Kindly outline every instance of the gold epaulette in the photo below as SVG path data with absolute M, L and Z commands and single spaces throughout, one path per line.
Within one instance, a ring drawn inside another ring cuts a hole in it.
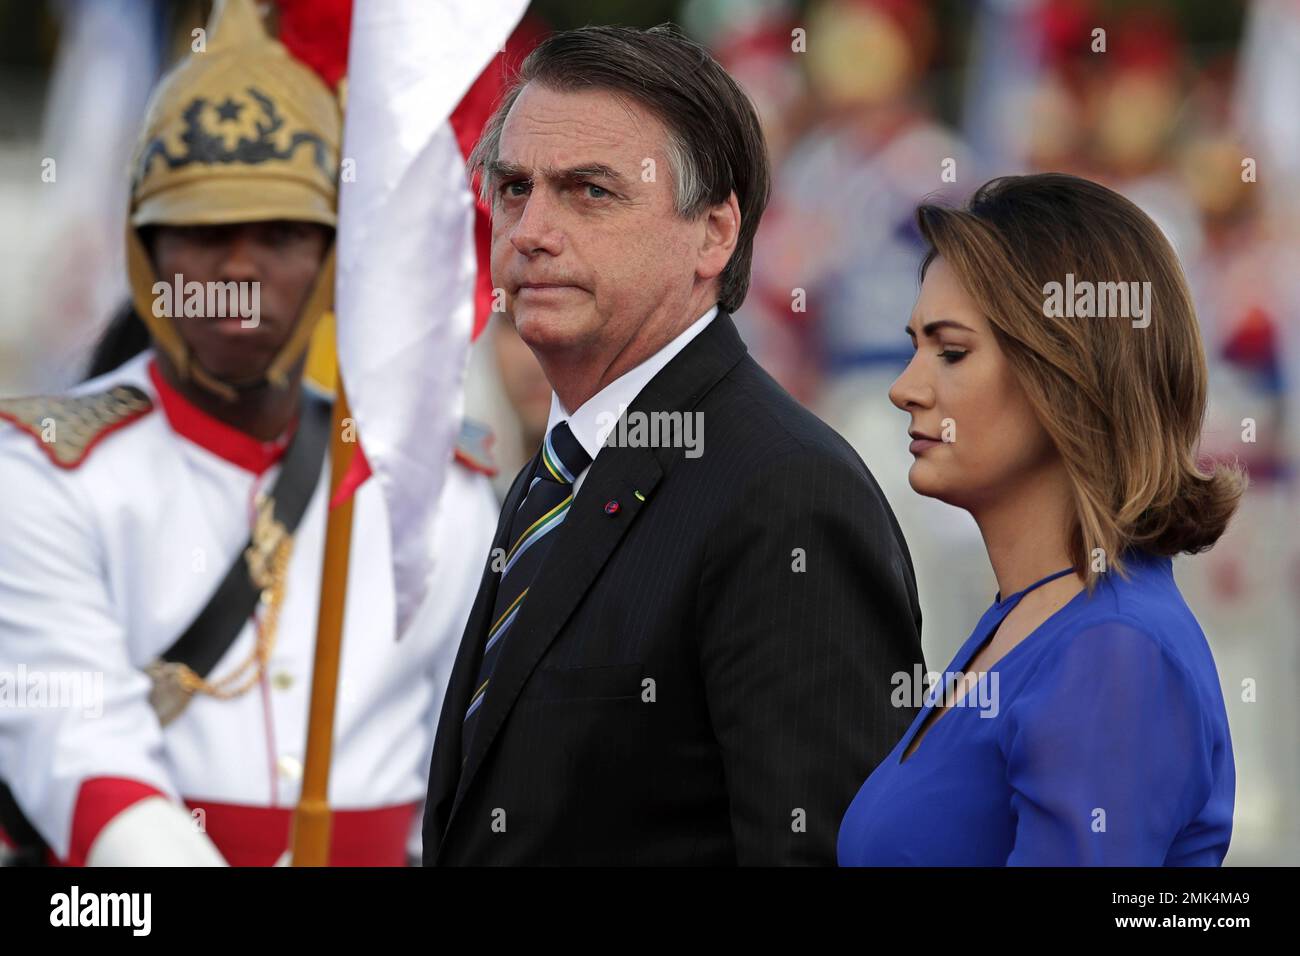
M 490 477 L 495 476 L 498 471 L 491 448 L 496 438 L 487 426 L 470 419 L 464 419 L 455 446 L 455 460 L 471 470 L 480 472 Z
M 103 392 L 69 396 L 35 396 L 0 401 L 0 419 L 10 422 L 33 436 L 54 464 L 64 469 L 73 469 L 82 463 L 95 445 L 110 433 L 140 418 L 153 409 L 153 403 L 145 392 L 135 386 L 117 385 Z

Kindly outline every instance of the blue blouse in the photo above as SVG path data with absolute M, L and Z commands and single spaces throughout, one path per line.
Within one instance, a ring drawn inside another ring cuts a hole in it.
M 906 734 L 863 784 L 843 819 L 837 840 L 840 865 L 1009 865 L 1218 866 L 1230 843 L 1236 775 L 1226 714 L 1216 668 L 1205 637 L 1174 583 L 1171 559 L 1132 552 L 1127 557 L 1128 581 L 1114 571 L 1103 575 L 1091 597 L 1083 590 L 992 666 L 954 707 L 937 717 L 907 761 L 899 760 L 934 704 L 941 701 L 944 684 L 921 687 L 925 703 Z M 959 674 L 1019 600 L 1033 586 L 991 605 L 944 674 Z

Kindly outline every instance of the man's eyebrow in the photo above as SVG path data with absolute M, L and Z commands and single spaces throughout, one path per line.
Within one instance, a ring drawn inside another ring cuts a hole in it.
M 922 334 L 926 336 L 932 336 L 937 329 L 948 327 L 969 332 L 973 332 L 974 330 L 954 320 L 942 319 L 925 324 L 922 328 Z M 905 332 L 910 336 L 915 337 L 915 333 L 909 323 L 905 328 Z
M 627 178 L 606 163 L 592 162 L 564 169 L 544 168 L 539 172 L 543 178 L 555 182 L 571 182 L 577 180 L 598 178 L 621 184 L 626 184 Z M 530 179 L 529 170 L 515 163 L 496 160 L 487 163 L 487 171 L 490 178 L 496 180 L 511 178 Z
M 486 165 L 485 172 L 489 178 L 495 180 L 507 178 L 527 178 L 527 171 L 522 167 L 516 164 L 497 160 L 490 160 Z
M 626 181 L 624 176 L 616 170 L 606 164 L 600 163 L 589 163 L 561 170 L 546 170 L 544 174 L 548 179 L 570 181 L 578 179 L 603 178 L 613 182 L 622 184 Z

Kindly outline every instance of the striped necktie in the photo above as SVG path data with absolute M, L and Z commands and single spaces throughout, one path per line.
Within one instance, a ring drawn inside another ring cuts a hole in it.
M 562 421 L 552 428 L 545 440 L 526 496 L 512 519 L 508 539 L 512 543 L 506 554 L 473 696 L 467 708 L 462 728 L 462 761 L 468 754 L 477 716 L 490 689 L 492 673 L 504 643 L 554 536 L 554 532 L 565 518 L 573 499 L 573 482 L 591 462 L 591 458 L 574 437 L 567 422 Z

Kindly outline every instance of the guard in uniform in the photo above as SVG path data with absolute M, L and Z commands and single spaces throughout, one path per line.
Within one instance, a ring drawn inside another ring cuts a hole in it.
M 151 348 L 65 395 L 0 402 L 0 776 L 9 844 L 40 847 L 44 861 L 94 865 L 273 864 L 285 857 L 302 774 L 328 496 L 329 401 L 302 382 L 307 343 L 331 296 L 341 117 L 337 101 L 320 79 L 268 36 L 250 0 L 218 0 L 204 48 L 164 78 L 150 108 L 134 174 L 127 246 L 134 307 L 150 331 Z M 376 481 L 363 484 L 356 496 L 329 800 L 333 812 L 332 865 L 400 865 L 419 855 L 420 808 L 442 695 L 498 516 L 481 429 L 467 429 L 442 493 L 433 548 L 437 571 L 428 600 L 404 635 L 396 635 L 388 517 Z M 162 285 L 184 290 L 198 275 L 260 292 L 261 316 L 221 317 L 161 293 Z

